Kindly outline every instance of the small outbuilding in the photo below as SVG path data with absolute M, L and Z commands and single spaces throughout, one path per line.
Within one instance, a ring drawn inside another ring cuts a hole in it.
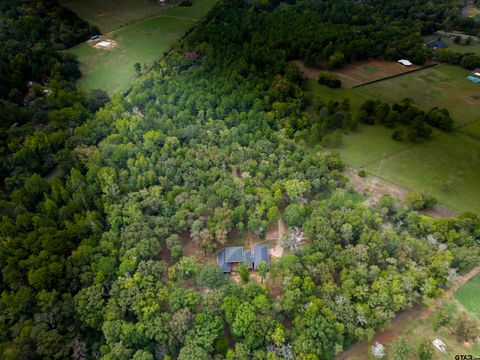
M 480 78 L 478 78 L 474 76 L 469 76 L 466 78 L 476 84 L 480 84 Z
M 480 77 L 480 68 L 477 68 L 473 70 L 473 74 L 476 76 Z
M 428 41 L 426 44 L 430 47 L 434 49 L 446 49 L 448 46 L 440 37 L 439 38 L 433 39 Z
M 433 340 L 432 343 L 434 346 L 436 348 L 443 353 L 446 352 L 446 347 L 445 343 L 441 340 L 437 338 Z
M 398 63 L 399 63 L 404 66 L 407 67 L 409 67 L 413 65 L 413 63 L 412 63 L 408 60 L 404 59 L 400 59 L 399 61 L 398 59 Z

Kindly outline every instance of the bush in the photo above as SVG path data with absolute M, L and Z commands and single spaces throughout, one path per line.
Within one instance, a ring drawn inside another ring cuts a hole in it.
M 407 196 L 405 200 L 406 203 L 409 208 L 413 210 L 423 210 L 428 209 L 434 206 L 437 202 L 435 198 L 428 194 L 423 193 L 419 192 L 410 192 Z
M 358 172 L 358 176 L 362 178 L 365 178 L 366 176 L 366 172 L 365 170 L 361 170 Z
M 340 88 L 341 86 L 341 82 L 334 74 L 326 72 L 322 72 L 319 76 L 318 81 L 319 84 L 329 86 L 327 87 L 334 88 Z

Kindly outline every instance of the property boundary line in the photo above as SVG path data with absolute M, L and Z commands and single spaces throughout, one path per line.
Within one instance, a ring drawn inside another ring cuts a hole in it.
M 413 73 L 430 68 L 437 66 L 440 63 L 436 63 L 432 64 L 426 65 L 420 68 L 416 69 L 406 72 L 398 74 L 393 75 L 379 79 L 360 84 L 352 87 L 351 89 L 353 89 L 365 86 L 383 81 L 388 80 L 406 75 Z

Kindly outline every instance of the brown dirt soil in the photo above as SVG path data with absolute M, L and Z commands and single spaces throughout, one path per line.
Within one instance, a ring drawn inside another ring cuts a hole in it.
M 399 313 L 393 320 L 389 329 L 379 333 L 369 342 L 358 342 L 337 356 L 335 360 L 351 360 L 355 359 L 364 360 L 368 359 L 368 352 L 369 348 L 373 343 L 378 342 L 384 345 L 389 342 L 393 341 L 397 337 L 408 327 L 413 320 L 418 319 L 426 320 L 433 314 L 435 310 L 442 306 L 460 287 L 480 272 L 480 266 L 475 268 L 465 275 L 451 288 L 446 291 L 443 297 L 436 299 L 434 308 L 426 308 L 419 305 L 415 305 L 410 309 Z
M 395 75 L 407 73 L 421 68 L 421 66 L 414 65 L 409 67 L 404 67 L 396 62 L 377 59 L 371 59 L 369 60 L 361 61 L 350 64 L 347 64 L 338 70 L 329 70 L 330 72 L 335 73 L 342 82 L 342 88 L 351 88 L 371 81 L 378 80 Z M 328 70 L 325 68 L 316 68 L 306 66 L 302 60 L 293 60 L 292 63 L 294 63 L 300 68 L 307 78 L 315 80 L 317 79 L 321 71 Z
M 353 186 L 356 191 L 368 197 L 366 201 L 366 205 L 370 206 L 378 202 L 382 195 L 389 194 L 400 201 L 404 201 L 409 191 L 406 189 L 394 184 L 390 183 L 383 179 L 369 174 L 364 178 L 358 176 L 357 171 L 351 168 L 346 171 L 346 174 L 350 179 Z M 421 211 L 422 214 L 432 217 L 446 218 L 455 216 L 455 213 L 441 205 L 435 205 L 433 208 L 425 211 Z

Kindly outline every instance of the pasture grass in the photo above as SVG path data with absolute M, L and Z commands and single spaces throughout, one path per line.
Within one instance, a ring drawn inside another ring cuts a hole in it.
M 139 20 L 156 15 L 166 10 L 166 5 L 162 5 L 158 1 L 144 0 L 59 0 L 60 5 L 65 6 L 90 23 L 97 26 L 103 33 L 108 32 Z
M 112 39 L 119 45 L 110 49 L 98 49 L 91 46 L 90 41 L 67 50 L 78 57 L 80 64 L 80 69 L 83 75 L 78 84 L 81 89 L 87 91 L 95 89 L 104 89 L 111 95 L 120 91 L 124 91 L 135 81 L 136 77 L 134 66 L 137 62 L 148 68 L 179 40 L 185 32 L 195 25 L 196 19 L 203 17 L 217 0 L 195 0 L 192 7 L 178 7 L 170 9 L 155 17 L 151 17 L 122 28 L 105 35 L 103 39 Z
M 352 89 L 330 89 L 311 80 L 309 86 L 314 96 L 313 105 L 317 105 L 319 101 L 341 101 L 346 97 L 350 98 L 352 112 L 354 116 L 360 105 L 368 99 L 380 99 L 392 103 L 407 97 L 411 97 L 420 108 L 427 110 L 434 106 L 445 107 L 450 111 L 456 122 L 457 129 L 450 133 L 434 130 L 431 139 L 415 142 L 397 142 L 390 138 L 393 130 L 380 125 L 371 126 L 360 125 L 359 130 L 345 135 L 339 151 L 344 161 L 355 168 L 365 170 L 371 174 L 375 174 L 391 183 L 405 188 L 411 191 L 427 191 L 437 198 L 439 202 L 457 213 L 468 211 L 480 212 L 480 145 L 480 99 L 473 98 L 480 90 L 479 86 L 468 82 L 465 78 L 467 72 L 460 68 L 446 65 L 439 66 L 404 75 L 400 77 Z
M 478 274 L 465 284 L 455 293 L 454 298 L 465 308 L 470 312 L 476 315 L 480 320 L 480 274 Z
M 466 40 L 462 40 L 462 43 L 458 44 L 455 43 L 451 38 L 442 36 L 434 35 L 423 36 L 423 38 L 426 42 L 430 40 L 440 38 L 448 45 L 448 49 L 456 52 L 465 53 L 474 53 L 480 55 L 480 42 L 476 41 L 471 41 L 473 42 L 469 45 L 465 45 L 464 42 Z M 480 19 L 480 15 L 478 15 L 479 17 Z

